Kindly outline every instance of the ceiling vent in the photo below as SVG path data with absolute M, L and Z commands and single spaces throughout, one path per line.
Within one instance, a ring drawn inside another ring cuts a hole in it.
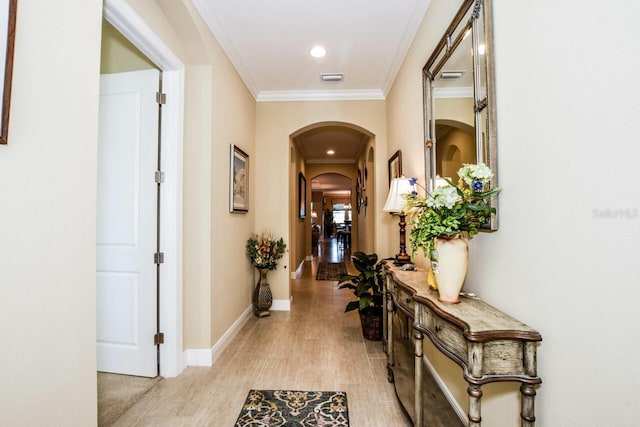
M 331 73 L 327 74 L 321 74 L 321 80 L 324 82 L 338 82 L 343 80 L 343 74 L 341 73 Z
M 440 75 L 440 79 L 445 80 L 453 80 L 461 78 L 464 73 L 463 71 L 443 71 Z

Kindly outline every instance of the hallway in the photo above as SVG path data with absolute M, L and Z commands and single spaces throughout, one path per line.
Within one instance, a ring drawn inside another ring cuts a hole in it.
M 115 426 L 233 426 L 250 389 L 278 389 L 347 391 L 350 425 L 354 427 L 410 426 L 396 398 L 393 386 L 387 382 L 386 360 L 381 343 L 363 340 L 358 315 L 354 312 L 344 313 L 344 306 L 354 297 L 350 291 L 338 289 L 335 281 L 316 281 L 315 277 L 319 261 L 339 262 L 344 260 L 350 273 L 356 273 L 351 264 L 349 250 L 332 239 L 321 239 L 311 262 L 306 261 L 300 278 L 292 281 L 293 300 L 290 312 L 272 311 L 270 317 L 262 318 L 251 317 L 212 367 L 188 367 L 176 378 L 163 379 L 117 422 Z

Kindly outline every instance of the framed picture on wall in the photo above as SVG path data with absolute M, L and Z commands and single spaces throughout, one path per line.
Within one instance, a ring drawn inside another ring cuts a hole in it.
M 248 212 L 249 204 L 249 155 L 235 145 L 231 143 L 230 158 L 230 176 L 229 180 L 230 184 L 230 212 L 235 213 L 244 213 Z
M 402 160 L 401 151 L 399 150 L 394 153 L 394 154 L 388 161 L 389 186 L 391 186 L 391 182 L 393 178 L 398 178 L 402 176 Z
M 0 144 L 8 144 L 8 131 L 12 82 L 14 47 L 17 3 L 17 0 L 0 0 L 0 93 L 2 96 L 2 107 L 0 123 Z
M 305 218 L 306 216 L 307 195 L 306 192 L 306 179 L 301 171 L 299 174 L 298 190 L 299 212 L 299 218 Z

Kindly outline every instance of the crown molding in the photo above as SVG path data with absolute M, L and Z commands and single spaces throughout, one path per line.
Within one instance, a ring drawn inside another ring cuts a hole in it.
M 410 20 L 403 34 L 402 38 L 391 64 L 382 88 L 385 97 L 389 92 L 403 63 L 420 27 L 430 3 L 431 3 L 431 0 L 427 0 L 425 1 L 416 1 L 414 7 Z
M 255 79 L 246 64 L 242 61 L 240 56 L 225 36 L 225 34 L 210 5 L 211 2 L 204 0 L 192 0 L 193 4 L 202 17 L 210 31 L 221 47 L 235 68 L 238 74 L 245 84 L 253 97 L 257 99 L 257 87 Z
M 474 94 L 473 87 L 460 87 L 458 88 L 435 88 L 433 91 L 434 98 L 473 98 Z

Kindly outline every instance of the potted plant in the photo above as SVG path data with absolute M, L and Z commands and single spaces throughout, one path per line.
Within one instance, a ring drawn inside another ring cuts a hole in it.
M 358 310 L 360 317 L 364 337 L 370 340 L 378 341 L 382 339 L 383 293 L 383 275 L 382 271 L 383 265 L 380 261 L 379 263 L 377 254 L 366 254 L 363 252 L 355 252 L 352 257 L 353 264 L 360 274 L 356 275 L 343 274 L 338 278 L 339 289 L 351 289 L 358 300 L 348 302 L 344 313 L 355 310 Z
M 265 232 L 261 236 L 253 235 L 247 240 L 246 247 L 246 253 L 251 263 L 259 270 L 260 276 L 258 283 L 256 285 L 253 296 L 254 314 L 259 317 L 270 316 L 269 309 L 272 304 L 272 295 L 268 281 L 267 275 L 268 271 L 276 269 L 278 261 L 284 254 L 286 250 L 286 245 L 282 238 L 277 239 L 273 238 L 271 234 Z
M 489 187 L 493 175 L 489 168 L 483 164 L 464 164 L 458 171 L 459 179 L 457 185 L 448 179 L 441 179 L 436 188 L 422 196 L 415 191 L 406 196 L 411 228 L 410 242 L 414 252 L 420 248 L 426 257 L 430 259 L 432 271 L 435 275 L 441 301 L 456 303 L 466 275 L 468 259 L 468 247 L 467 240 L 477 234 L 482 224 L 487 223 L 491 214 L 496 212 L 490 204 L 490 199 L 502 189 Z M 416 185 L 416 178 L 411 178 L 412 185 Z

